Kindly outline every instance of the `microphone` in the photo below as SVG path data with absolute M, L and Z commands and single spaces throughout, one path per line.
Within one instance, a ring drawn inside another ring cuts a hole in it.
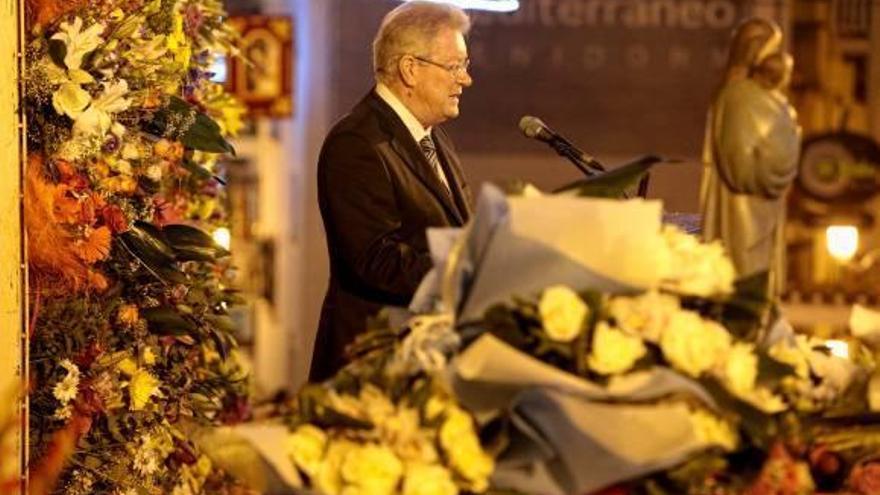
M 544 142 L 551 146 L 557 153 L 573 162 L 582 172 L 588 176 L 594 175 L 594 173 L 586 169 L 585 166 L 597 171 L 605 171 L 605 167 L 593 157 L 585 153 L 579 149 L 569 141 L 549 128 L 542 120 L 536 117 L 527 115 L 522 117 L 519 123 L 519 127 L 525 136 L 534 139 Z

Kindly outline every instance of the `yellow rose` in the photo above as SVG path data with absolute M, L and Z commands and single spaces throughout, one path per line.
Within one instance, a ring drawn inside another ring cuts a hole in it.
M 545 289 L 540 299 L 538 307 L 541 320 L 545 331 L 552 340 L 563 342 L 571 342 L 583 331 L 586 319 L 589 313 L 589 308 L 575 291 L 565 286 L 557 285 Z
M 315 476 L 319 471 L 328 442 L 327 434 L 319 428 L 308 423 L 297 428 L 292 434 L 288 436 L 286 443 L 286 449 L 289 456 L 297 466 L 311 478 Z
M 655 343 L 659 341 L 663 331 L 666 327 L 674 314 L 680 311 L 680 304 L 676 297 L 655 291 L 651 291 L 636 297 L 613 297 L 608 306 L 609 312 L 616 322 L 616 326 L 626 331 L 639 334 L 646 340 Z
M 343 485 L 341 474 L 341 466 L 346 455 L 353 449 L 358 446 L 352 442 L 347 440 L 331 440 L 328 446 L 325 457 L 319 468 L 317 475 L 314 479 L 310 480 L 315 488 L 324 495 L 340 495 Z
M 611 327 L 605 322 L 600 322 L 596 327 L 593 336 L 593 344 L 591 353 L 588 359 L 589 367 L 598 373 L 605 375 L 623 373 L 630 369 L 640 358 L 646 354 L 646 349 L 642 341 L 638 336 L 630 335 L 616 328 Z
M 452 479 L 450 472 L 442 466 L 435 464 L 427 464 L 415 463 L 407 466 L 403 484 L 403 495 L 457 495 L 458 489 Z
M 729 390 L 734 394 L 738 396 L 749 394 L 754 388 L 758 372 L 758 359 L 754 352 L 753 345 L 745 343 L 737 343 L 730 349 L 723 367 L 723 378 Z
M 151 396 L 158 395 L 161 382 L 155 377 L 145 370 L 139 369 L 133 375 L 129 383 L 130 410 L 140 410 L 144 408 Z
M 731 339 L 726 329 L 713 321 L 703 320 L 698 313 L 684 310 L 677 313 L 673 316 L 661 338 L 660 344 L 664 357 L 677 369 L 695 377 L 719 364 L 728 353 L 731 343 Z
M 735 450 L 737 447 L 739 439 L 737 431 L 729 422 L 703 410 L 691 411 L 690 419 L 695 433 L 698 439 L 702 442 L 717 445 L 729 452 Z
M 347 484 L 354 485 L 360 488 L 360 493 L 368 493 L 372 495 L 389 495 L 394 493 L 403 473 L 403 465 L 391 449 L 383 445 L 361 445 L 354 448 L 345 455 L 340 471 L 343 481 Z
M 494 461 L 481 447 L 470 415 L 458 407 L 453 407 L 449 409 L 447 417 L 440 429 L 439 435 L 440 443 L 446 453 L 451 467 L 461 476 L 469 482 L 469 489 L 474 492 L 484 492 L 488 487 L 488 479 L 494 470 Z

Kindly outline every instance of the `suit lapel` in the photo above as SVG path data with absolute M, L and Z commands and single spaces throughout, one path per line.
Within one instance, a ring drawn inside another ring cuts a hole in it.
M 371 92 L 367 97 L 369 104 L 383 116 L 382 120 L 390 137 L 391 146 L 401 159 L 429 190 L 442 205 L 450 217 L 459 225 L 464 225 L 464 218 L 449 191 L 435 172 L 409 131 L 394 110 L 381 99 L 375 92 Z M 444 157 L 449 154 L 443 150 Z M 457 189 L 451 182 L 450 187 Z M 459 184 L 457 179 L 455 184 Z
M 455 204 L 463 220 L 467 221 L 471 215 L 469 200 L 465 194 L 466 184 L 459 160 L 446 133 L 440 130 L 435 130 L 432 134 L 438 149 L 445 172 L 450 182 L 450 188 L 454 197 Z

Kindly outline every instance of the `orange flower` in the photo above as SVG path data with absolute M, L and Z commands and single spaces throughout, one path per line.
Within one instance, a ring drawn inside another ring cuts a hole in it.
M 95 222 L 97 214 L 104 206 L 104 199 L 97 195 L 94 194 L 87 196 L 81 200 L 80 205 L 79 222 L 86 225 L 91 225 Z
M 85 239 L 75 241 L 73 247 L 74 251 L 80 259 L 90 264 L 106 258 L 110 254 L 111 233 L 110 229 L 105 226 L 91 230 Z
M 119 307 L 117 314 L 117 318 L 119 322 L 127 326 L 131 326 L 137 323 L 139 316 L 138 307 L 133 304 L 126 304 Z
M 127 231 L 129 227 L 128 222 L 124 213 L 120 207 L 116 205 L 108 205 L 103 208 L 101 212 L 104 222 L 110 229 L 115 234 Z
M 66 185 L 59 185 L 55 186 L 49 185 L 52 189 L 53 195 L 54 196 L 52 205 L 53 209 L 53 213 L 58 222 L 67 224 L 76 223 L 81 211 L 80 206 L 77 200 L 67 194 L 69 189 Z

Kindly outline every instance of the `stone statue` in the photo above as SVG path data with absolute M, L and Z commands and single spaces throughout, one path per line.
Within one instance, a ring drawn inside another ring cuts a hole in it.
M 701 192 L 702 233 L 705 240 L 720 239 L 726 247 L 740 276 L 746 276 L 766 270 L 770 271 L 769 294 L 774 297 L 783 291 L 785 278 L 784 249 L 785 195 L 796 174 L 800 147 L 800 133 L 795 112 L 783 93 L 791 75 L 792 59 L 788 54 L 780 52 L 781 31 L 771 20 L 749 19 L 736 28 L 731 44 L 724 78 L 709 112 L 704 150 L 704 171 Z

